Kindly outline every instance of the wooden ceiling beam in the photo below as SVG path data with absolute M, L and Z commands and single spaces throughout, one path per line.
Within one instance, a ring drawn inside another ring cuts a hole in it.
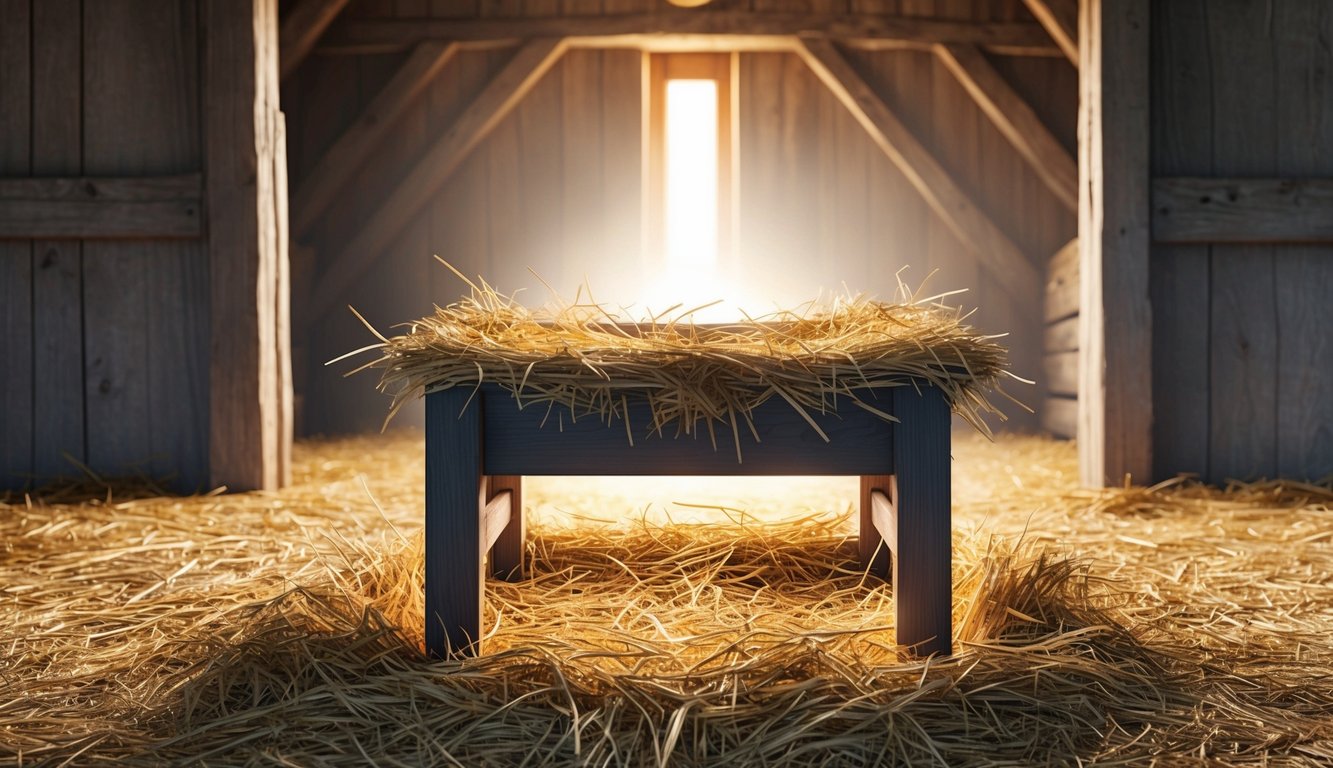
M 804 36 L 834 38 L 853 46 L 874 45 L 876 41 L 900 41 L 922 43 L 967 43 L 1002 52 L 1034 51 L 1041 55 L 1052 49 L 1050 38 L 1041 25 L 1029 22 L 975 22 L 892 15 L 669 10 L 651 13 L 574 16 L 459 19 L 379 19 L 349 20 L 326 40 L 328 47 L 341 50 L 376 51 L 404 50 L 426 39 L 463 40 L 492 40 L 517 38 L 564 37 L 595 44 L 597 38 L 636 38 L 640 43 L 660 37 L 725 36 L 736 38 Z
M 1079 7 L 1078 0 L 1023 0 L 1026 6 L 1075 68 L 1079 67 L 1078 40 L 1078 19 Z
M 383 142 L 398 119 L 455 56 L 460 48 L 459 44 L 428 41 L 420 44 L 361 114 L 322 156 L 297 189 L 292 201 L 292 231 L 298 240 L 305 235 L 351 179 Z
M 954 180 L 928 149 L 916 138 L 830 41 L 818 39 L 802 39 L 799 52 L 803 60 L 864 128 L 871 138 L 941 219 L 978 258 L 980 262 L 1014 299 L 1017 305 L 1035 313 L 1039 312 L 1042 280 L 1038 271 L 1013 241 L 998 227 Z
M 411 172 L 389 195 L 330 264 L 312 292 L 310 311 L 305 318 L 312 322 L 321 317 L 355 280 L 373 263 L 392 240 L 447 181 L 471 152 L 531 89 L 562 55 L 567 46 L 563 38 L 540 38 L 525 43 L 493 78 L 455 121 L 413 165 Z
M 941 44 L 934 47 L 935 53 L 1001 133 L 1034 170 L 1042 181 L 1068 210 L 1076 213 L 1078 206 L 1078 170 L 1075 158 L 1054 136 L 1024 99 L 991 64 L 976 46 L 964 44 Z
M 320 38 L 345 7 L 350 0 L 299 0 L 281 24 L 279 34 L 280 60 L 280 78 L 286 80 L 314 49 Z

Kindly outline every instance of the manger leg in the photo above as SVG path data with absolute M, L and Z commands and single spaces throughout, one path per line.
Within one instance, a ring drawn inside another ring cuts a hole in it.
M 923 387 L 919 394 L 914 387 L 894 388 L 894 414 L 901 422 L 894 425 L 894 492 L 891 498 L 897 539 L 892 562 L 896 609 L 897 643 L 914 646 L 920 655 L 938 654 L 947 655 L 952 653 L 951 506 L 950 469 L 950 409 L 939 388 Z
M 450 653 L 476 653 L 482 618 L 484 536 L 479 505 L 482 487 L 480 402 L 472 402 L 463 410 L 472 391 L 447 390 L 426 396 L 425 628 L 426 651 L 430 655 L 442 658 Z
M 523 575 L 523 563 L 525 547 L 525 529 L 522 502 L 522 476 L 514 475 L 495 475 L 489 477 L 488 500 L 506 491 L 511 493 L 509 524 L 501 531 L 492 548 L 490 554 L 490 572 L 492 576 L 510 581 L 521 579 Z
M 860 479 L 860 514 L 858 547 L 861 567 L 872 574 L 884 579 L 888 579 L 890 555 L 889 548 L 883 544 L 883 539 L 874 521 L 872 493 L 878 491 L 888 497 L 892 496 L 890 489 L 892 475 L 863 475 Z

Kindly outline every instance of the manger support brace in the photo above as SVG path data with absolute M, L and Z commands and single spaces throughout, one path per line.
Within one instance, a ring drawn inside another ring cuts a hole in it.
M 901 422 L 891 425 L 860 409 L 849 408 L 840 415 L 814 415 L 832 441 L 825 443 L 786 403 L 770 402 L 752 414 L 762 442 L 746 445 L 743 465 L 732 454 L 696 437 L 656 437 L 625 446 L 625 433 L 589 419 L 542 428 L 546 408 L 517 409 L 510 395 L 493 387 L 453 389 L 426 395 L 426 648 L 431 655 L 476 654 L 481 631 L 485 564 L 490 550 L 490 574 L 503 578 L 521 578 L 524 541 L 521 490 L 523 475 L 618 474 L 710 474 L 714 475 L 841 474 L 861 476 L 860 552 L 863 565 L 879 576 L 887 576 L 891 560 L 896 607 L 896 641 L 920 654 L 951 654 L 950 408 L 938 389 L 906 386 L 893 389 L 892 410 Z M 633 424 L 649 424 L 647 412 L 631 409 Z

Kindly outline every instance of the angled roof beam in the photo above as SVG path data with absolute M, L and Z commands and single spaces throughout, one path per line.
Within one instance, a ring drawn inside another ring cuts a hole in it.
M 313 290 L 307 321 L 314 321 L 323 315 L 337 298 L 374 262 L 381 252 L 445 183 L 471 152 L 532 88 L 563 54 L 566 44 L 563 38 L 543 38 L 526 42 L 491 80 L 451 126 L 420 157 L 409 174 L 388 196 L 343 250 L 339 252 Z
M 1078 0 L 1024 0 L 1025 6 L 1045 29 L 1065 56 L 1075 68 L 1079 68 L 1078 41 L 1078 19 L 1079 7 Z
M 325 153 L 297 189 L 292 201 L 292 232 L 298 239 L 307 233 L 352 177 L 365 163 L 390 132 L 398 119 L 454 57 L 459 49 L 459 44 L 428 41 L 419 44 L 377 96 Z
M 279 32 L 280 58 L 280 77 L 284 80 L 290 76 L 308 56 L 328 27 L 348 4 L 349 0 L 299 0 L 282 23 Z
M 978 258 L 981 263 L 1015 300 L 1020 307 L 1030 308 L 1033 313 L 1039 311 L 1042 280 L 1037 270 L 1024 254 L 961 188 L 928 150 L 906 127 L 829 40 L 802 39 L 798 52 L 806 63 L 866 130 L 872 140 L 907 179 L 941 219 Z
M 1076 213 L 1078 206 L 1078 170 L 1075 158 L 1054 136 L 1019 93 L 1000 75 L 977 47 L 965 44 L 941 44 L 934 47 L 935 53 L 998 129 L 1035 171 L 1042 181 L 1068 210 Z

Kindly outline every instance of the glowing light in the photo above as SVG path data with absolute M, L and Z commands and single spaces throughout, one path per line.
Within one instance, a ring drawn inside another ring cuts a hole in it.
M 716 265 L 718 252 L 718 130 L 717 83 L 711 80 L 671 80 L 666 83 L 665 147 L 666 167 L 665 253 L 668 266 L 674 269 L 711 269 Z

